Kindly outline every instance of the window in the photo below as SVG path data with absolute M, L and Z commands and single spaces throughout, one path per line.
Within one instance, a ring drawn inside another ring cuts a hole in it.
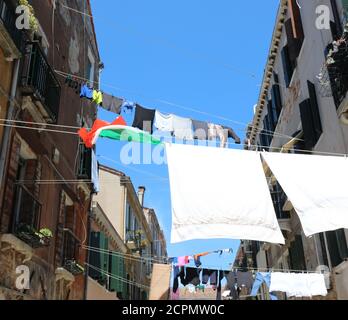
M 296 240 L 291 243 L 291 247 L 289 248 L 289 252 L 291 267 L 291 269 L 296 270 L 306 270 L 306 267 L 305 258 L 303 246 L 302 237 L 301 235 L 296 235 L 295 239 Z
M 279 83 L 279 78 L 277 74 L 275 72 L 274 74 L 274 80 L 275 84 L 273 86 L 271 91 L 272 97 L 272 104 L 273 116 L 276 122 L 277 123 L 281 113 L 282 109 L 282 102 Z
M 77 177 L 80 179 L 84 179 L 88 180 L 91 179 L 92 161 L 92 149 L 85 147 L 85 145 L 81 143 L 79 146 L 79 159 L 77 171 Z
M 348 258 L 348 251 L 346 239 L 345 235 L 345 231 L 343 229 L 337 231 L 327 232 L 326 235 L 328 246 L 331 263 L 332 267 L 336 267 L 344 261 L 344 259 Z
M 294 71 L 294 67 L 290 59 L 288 45 L 287 45 L 285 46 L 284 46 L 281 52 L 282 61 L 284 73 L 284 76 L 286 87 L 289 87 L 292 77 Z
M 322 133 L 322 126 L 317 98 L 314 84 L 308 81 L 309 98 L 300 103 L 300 107 L 301 119 L 304 133 L 305 145 L 307 150 L 311 150 L 317 143 Z

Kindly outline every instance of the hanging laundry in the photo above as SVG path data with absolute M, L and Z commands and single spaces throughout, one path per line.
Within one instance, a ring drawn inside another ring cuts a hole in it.
M 201 284 L 200 277 L 201 269 L 188 267 L 186 269 L 186 273 L 185 282 L 188 284 L 193 284 L 191 285 L 197 286 Z
M 174 123 L 173 125 L 174 116 L 171 114 L 165 115 L 167 114 L 162 114 L 162 113 L 156 110 L 155 117 L 154 125 L 158 130 L 166 132 L 173 132 L 174 130 Z
M 176 293 L 179 287 L 179 283 L 180 269 L 178 266 L 173 266 L 173 292 Z
M 115 97 L 111 95 L 104 93 L 103 94 L 103 101 L 101 107 L 106 110 L 117 114 L 121 114 L 121 107 L 124 101 L 123 99 Z
M 172 292 L 171 296 L 171 300 L 176 301 L 176 300 L 180 300 L 180 292 L 178 289 L 176 292 Z
M 102 92 L 97 90 L 93 90 L 93 99 L 92 97 L 93 102 L 94 102 L 98 105 L 102 105 L 103 101 L 103 96 Z
M 184 286 L 185 286 L 189 283 L 186 280 L 186 267 L 181 267 L 180 270 L 179 276 L 181 284 Z
M 271 279 L 271 273 L 269 272 L 261 273 L 263 272 L 258 272 L 256 275 L 256 277 L 250 294 L 252 297 L 256 297 L 260 288 L 263 283 L 265 283 L 268 288 L 270 287 Z M 270 292 L 270 296 L 271 300 L 278 300 L 277 296 L 275 294 L 271 293 Z
M 144 131 L 148 132 L 152 134 L 153 132 L 153 124 L 156 110 L 147 109 L 140 106 L 141 105 L 136 104 L 136 109 L 134 121 L 132 126 L 140 129 Z
M 128 101 L 124 101 L 121 106 L 121 109 L 124 110 L 124 109 L 132 111 L 136 106 L 137 105 L 133 102 Z
M 186 265 L 189 264 L 190 260 L 188 256 L 181 256 L 183 257 L 178 257 L 178 266 L 181 267 Z
M 81 98 L 84 97 L 88 99 L 93 99 L 93 89 L 89 88 L 87 84 L 83 84 L 85 85 L 82 85 L 80 95 Z
M 287 273 L 275 272 L 271 273 L 271 277 L 270 292 L 285 292 L 288 297 L 304 297 L 323 296 L 327 296 L 327 289 L 325 283 L 325 278 L 323 274 L 318 274 L 314 273 L 310 274 L 303 274 Z
M 191 141 L 194 139 L 193 135 L 192 120 L 188 118 L 184 118 L 173 115 L 173 134 L 175 138 Z
M 162 264 L 158 264 L 154 263 L 152 267 L 152 273 L 150 286 L 149 297 L 149 301 L 167 300 L 169 296 L 170 290 L 170 283 L 171 267 L 170 265 Z
M 223 280 L 224 276 L 223 271 L 218 271 L 218 280 L 217 293 L 216 300 L 218 301 L 222 300 L 221 294 L 222 286 L 221 281 Z
M 205 290 L 205 285 L 199 285 L 196 287 L 196 291 L 197 290 L 203 291 L 204 294 Z
M 208 123 L 206 122 L 196 120 L 192 120 L 193 129 L 194 133 L 194 139 L 203 140 L 208 140 L 208 132 L 209 130 Z
M 228 238 L 261 241 L 284 244 L 284 239 L 279 226 L 260 158 L 258 154 L 247 151 L 175 144 L 165 144 L 169 172 L 172 208 L 172 243 L 196 239 L 205 239 Z
M 95 155 L 95 150 L 92 150 L 92 154 L 91 169 L 91 179 L 93 186 L 94 192 L 97 193 L 99 192 L 99 171 L 98 163 L 96 153 Z
M 209 130 L 208 131 L 208 139 L 211 140 L 216 140 L 218 137 L 220 140 L 220 144 L 221 148 L 225 148 L 227 144 L 228 139 L 228 135 L 227 131 L 224 130 L 222 126 L 214 124 L 209 123 L 208 126 Z
M 233 300 L 238 300 L 239 298 L 239 294 L 237 282 L 237 277 L 235 272 L 231 271 L 225 271 L 224 273 L 224 277 L 225 277 L 227 281 L 227 285 L 226 287 L 230 292 L 230 294 Z
M 207 252 L 203 253 L 195 255 L 194 255 L 193 259 L 194 257 L 194 262 L 196 266 L 196 267 L 200 267 L 202 264 L 200 260 L 201 257 L 206 256 L 210 254 L 210 252 Z
M 228 138 L 232 138 L 235 142 L 237 144 L 241 144 L 241 140 L 238 136 L 234 131 L 232 128 L 224 126 L 221 127 L 226 131 L 227 131 L 228 137 Z
M 304 232 L 307 237 L 318 233 L 340 229 L 344 228 L 348 228 L 348 195 L 347 191 L 348 171 L 348 158 L 343 157 L 323 156 L 295 154 L 263 153 L 263 157 L 288 197 L 300 219 Z
M 218 270 L 203 269 L 202 282 L 205 285 L 209 283 L 210 280 L 210 285 L 217 285 Z
M 78 131 L 79 135 L 84 142 L 87 148 L 92 148 L 96 143 L 99 137 L 122 141 L 149 143 L 156 145 L 161 144 L 160 140 L 153 137 L 147 133 L 132 127 L 128 127 L 125 122 L 121 115 L 113 123 L 109 123 L 105 121 L 99 120 L 95 121 L 91 130 L 87 132 L 87 129 L 83 128 Z

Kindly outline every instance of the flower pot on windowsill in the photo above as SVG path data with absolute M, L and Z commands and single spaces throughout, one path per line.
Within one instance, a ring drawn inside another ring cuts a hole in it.
M 17 229 L 15 233 L 16 236 L 21 240 L 29 245 L 34 249 L 51 246 L 50 245 L 52 237 L 52 232 L 48 229 L 41 229 L 40 231 L 36 231 L 35 229 L 28 225 L 22 224 Z

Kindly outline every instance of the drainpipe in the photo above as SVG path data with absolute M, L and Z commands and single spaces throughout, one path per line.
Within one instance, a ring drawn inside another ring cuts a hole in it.
M 15 96 L 16 98 L 18 80 L 20 64 L 20 60 L 16 58 L 14 68 L 11 89 L 9 100 L 9 107 L 7 115 L 7 119 L 12 120 L 14 119 L 15 111 Z M 4 127 L 4 134 L 1 148 L 0 159 L 0 186 L 3 186 L 5 171 L 6 156 L 7 156 L 10 142 L 10 138 L 12 127 Z

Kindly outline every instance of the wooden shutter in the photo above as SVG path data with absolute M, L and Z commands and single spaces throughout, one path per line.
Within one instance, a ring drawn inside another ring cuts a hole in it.
M 99 248 L 103 250 L 105 250 L 100 252 L 100 257 L 102 273 L 101 276 L 102 279 L 105 280 L 107 279 L 107 275 L 109 268 L 109 253 L 104 251 L 107 250 L 108 250 L 108 239 L 104 233 L 102 232 L 100 232 L 100 236 L 99 240 L 100 240 L 99 244 Z
M 276 116 L 277 120 L 280 116 L 282 109 L 282 100 L 280 91 L 280 87 L 278 84 L 274 84 L 272 88 L 272 98 L 273 108 L 275 113 L 277 117 Z
M 293 69 L 295 69 L 297 65 L 297 58 L 299 55 L 301 48 L 302 44 L 299 40 L 294 37 L 291 19 L 288 19 L 285 23 L 285 27 L 287 38 L 287 43 L 289 55 L 289 62 L 291 65 Z
M 99 249 L 100 241 L 100 233 L 98 232 L 91 232 L 90 241 L 90 246 L 93 249 L 89 251 L 89 262 L 88 262 L 92 267 L 88 268 L 90 277 L 98 281 L 101 277 L 101 272 L 93 268 L 101 269 L 101 257 L 99 253 L 99 252 L 93 250 L 97 250 Z
M 269 100 L 267 105 L 268 113 L 269 122 L 271 125 L 270 129 L 272 130 L 270 131 L 274 131 L 276 126 L 277 120 L 278 119 L 274 117 L 277 115 L 274 115 L 272 105 L 273 105 L 272 100 Z
M 304 34 L 300 9 L 298 5 L 296 0 L 289 0 L 289 7 L 293 32 L 294 38 L 299 40 L 302 43 L 304 39 Z
M 285 46 L 284 46 L 281 52 L 282 62 L 284 74 L 285 84 L 286 82 L 286 87 L 289 87 L 293 73 L 294 70 L 290 62 L 289 53 L 289 49 L 287 45 Z
M 309 81 L 307 81 L 310 99 L 311 110 L 315 135 L 316 139 L 316 143 L 318 141 L 323 131 L 318 103 L 316 92 L 315 85 Z
M 301 117 L 302 127 L 304 132 L 305 146 L 307 150 L 311 150 L 315 145 L 316 141 L 316 135 L 314 131 L 314 127 L 311 112 L 310 99 L 307 99 L 302 102 L 299 104 Z

